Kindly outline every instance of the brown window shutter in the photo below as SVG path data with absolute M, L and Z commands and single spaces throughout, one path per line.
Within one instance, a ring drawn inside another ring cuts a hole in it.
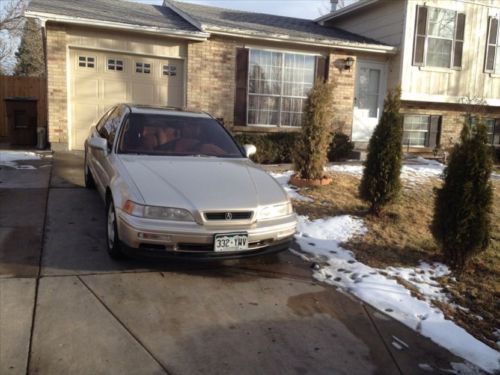
M 414 40 L 413 61 L 413 65 L 418 66 L 423 66 L 425 57 L 424 54 L 427 29 L 427 7 L 423 6 L 417 6 L 417 13 L 415 25 L 415 36 Z
M 234 125 L 239 126 L 247 126 L 247 92 L 248 72 L 249 50 L 244 48 L 238 48 L 236 52 L 236 89 L 235 93 L 234 116 Z
M 493 139 L 493 144 L 496 145 L 500 145 L 500 119 L 496 119 L 495 121 Z
M 488 31 L 486 47 L 484 72 L 494 72 L 494 67 L 496 51 L 498 28 L 498 19 L 489 16 L 488 27 Z
M 315 68 L 316 66 L 315 77 L 315 82 L 321 80 L 325 81 L 328 80 L 329 66 L 329 58 L 326 58 L 322 56 L 318 56 L 316 57 L 316 61 Z
M 465 13 L 458 13 L 456 19 L 456 25 L 454 43 L 454 50 L 452 68 L 462 68 L 462 61 L 463 47 L 465 31 Z
M 441 116 L 430 116 L 430 123 L 428 136 L 427 145 L 430 148 L 434 148 L 440 144 L 441 122 Z

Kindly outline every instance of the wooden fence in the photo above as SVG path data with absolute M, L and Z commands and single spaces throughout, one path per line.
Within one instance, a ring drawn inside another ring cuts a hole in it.
M 47 127 L 47 93 L 46 78 L 31 77 L 22 77 L 0 76 L 0 137 L 4 138 L 8 136 L 8 132 L 6 108 L 5 99 L 15 97 L 29 97 L 37 99 L 37 111 L 38 117 L 37 122 L 37 126 L 42 127 Z

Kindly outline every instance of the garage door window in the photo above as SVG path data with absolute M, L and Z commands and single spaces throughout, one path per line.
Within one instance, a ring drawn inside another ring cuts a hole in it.
M 78 66 L 84 68 L 94 68 L 95 66 L 95 57 L 83 56 L 78 56 Z
M 176 66 L 174 65 L 163 65 L 162 73 L 163 71 L 163 76 L 176 76 Z
M 148 63 L 136 62 L 136 73 L 149 74 L 151 73 L 151 64 Z
M 107 63 L 108 70 L 119 71 L 123 71 L 124 66 L 123 61 L 124 60 L 112 59 L 108 59 L 108 65 Z

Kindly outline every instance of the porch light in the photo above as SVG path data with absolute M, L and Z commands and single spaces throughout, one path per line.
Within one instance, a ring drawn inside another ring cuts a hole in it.
M 344 61 L 344 70 L 350 70 L 353 65 L 355 60 L 354 59 L 353 57 L 349 56 Z

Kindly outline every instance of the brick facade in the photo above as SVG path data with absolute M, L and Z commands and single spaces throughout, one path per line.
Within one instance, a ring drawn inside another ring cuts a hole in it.
M 334 95 L 334 101 L 332 104 L 334 112 L 334 116 L 332 125 L 334 130 L 339 131 L 350 136 L 352 135 L 353 112 L 353 106 L 355 94 L 355 82 L 356 58 L 352 53 L 334 52 L 329 55 L 329 80 L 335 84 Z M 345 70 L 343 66 L 344 62 L 347 57 L 353 57 L 355 61 L 350 70 Z
M 68 92 L 67 94 L 66 68 L 67 44 L 66 40 L 67 36 L 65 27 L 57 25 L 47 24 L 46 35 L 47 79 L 48 127 L 48 139 L 51 144 L 68 144 L 68 120 L 67 116 Z
M 440 144 L 441 148 L 448 150 L 452 148 L 455 143 L 459 140 L 461 130 L 465 120 L 465 114 L 468 112 L 474 112 L 469 106 L 461 104 L 431 103 L 427 102 L 415 102 L 403 101 L 401 107 L 401 114 L 435 115 L 442 116 L 441 125 L 441 129 Z M 485 117 L 500 118 L 500 107 L 482 107 L 480 115 Z M 433 150 L 426 148 L 411 148 L 410 151 L 415 152 L 428 152 Z
M 205 111 L 218 118 L 223 118 L 226 125 L 232 126 L 234 117 L 236 48 L 243 46 L 235 40 L 226 38 L 224 39 L 215 37 L 205 42 L 197 42 L 188 44 L 187 69 L 187 104 L 188 108 Z

